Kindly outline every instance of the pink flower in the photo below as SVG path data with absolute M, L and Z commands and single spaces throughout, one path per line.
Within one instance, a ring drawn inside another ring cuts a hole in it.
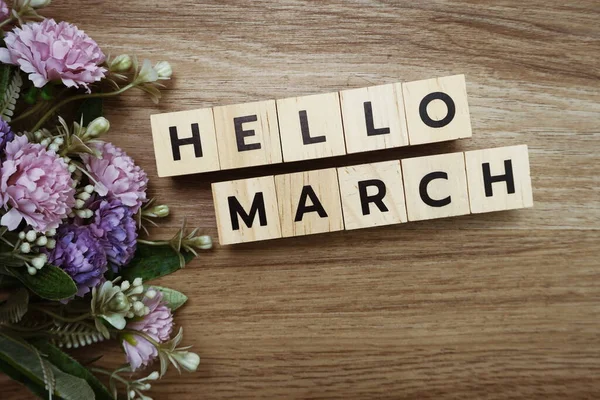
M 8 143 L 5 150 L 6 159 L 0 169 L 0 205 L 9 211 L 0 219 L 0 224 L 5 226 L 11 231 L 17 228 L 23 219 L 37 231 L 45 231 L 58 227 L 62 219 L 66 217 L 75 203 L 75 191 L 72 187 L 73 182 L 65 161 L 53 151 L 48 150 L 42 145 L 28 142 L 27 136 L 17 136 L 14 140 Z
M 10 9 L 9 8 L 5 1 L 1 0 L 0 1 L 0 22 L 1 22 L 7 19 L 10 13 Z
M 158 343 L 168 341 L 173 327 L 173 317 L 171 311 L 162 300 L 162 293 L 151 288 L 146 293 L 151 292 L 155 295 L 151 299 L 145 295 L 142 301 L 144 305 L 148 307 L 149 313 L 140 319 L 132 319 L 127 325 L 125 329 L 139 331 L 144 333 Z M 142 336 L 127 333 L 123 335 L 123 345 L 127 359 L 133 371 L 134 371 L 142 366 L 146 366 L 158 356 L 158 351 L 154 345 Z
M 36 87 L 42 87 L 50 81 L 60 80 L 68 87 L 77 87 L 82 86 L 89 90 L 88 84 L 101 80 L 105 75 L 106 69 L 98 66 L 104 62 L 105 57 L 96 42 L 75 26 L 65 22 L 56 23 L 53 19 L 46 19 L 41 22 L 29 23 L 6 34 L 5 38 L 6 48 L 0 48 L 0 62 L 10 64 L 19 65 L 24 72 L 28 73 L 30 79 Z
M 102 154 L 100 158 L 87 154 L 81 156 L 85 164 L 87 169 L 96 181 L 95 190 L 99 195 L 118 199 L 125 205 L 132 208 L 134 214 L 146 200 L 146 191 L 148 180 L 146 173 L 138 166 L 134 164 L 134 161 L 121 149 L 109 143 L 103 142 L 96 142 L 92 146 Z

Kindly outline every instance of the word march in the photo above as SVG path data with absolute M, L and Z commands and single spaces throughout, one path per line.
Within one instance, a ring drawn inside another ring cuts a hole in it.
M 472 137 L 464 74 L 440 78 L 347 90 L 339 92 L 162 114 L 151 115 L 152 131 L 158 174 L 163 177 L 305 160 Z M 220 244 L 230 244 L 402 223 L 406 222 L 528 207 L 533 205 L 527 145 L 520 145 L 415 158 L 214 183 L 212 187 Z

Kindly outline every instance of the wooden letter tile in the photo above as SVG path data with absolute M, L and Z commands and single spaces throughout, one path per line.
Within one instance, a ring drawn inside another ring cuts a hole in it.
M 344 132 L 343 131 L 338 92 L 277 100 L 277 108 L 280 130 L 280 134 L 284 161 L 288 162 L 336 156 L 345 154 Z
M 221 165 L 221 169 L 229 169 L 256 166 L 282 162 L 282 157 L 277 119 L 277 112 L 274 100 L 216 107 L 213 109 L 218 148 Z
M 401 223 L 407 222 L 407 217 L 400 161 L 385 162 L 338 168 L 338 174 L 343 210 L 344 224 L 346 230 Z
M 472 135 L 465 80 L 464 75 L 451 76 L 405 83 L 401 84 L 403 92 L 410 144 L 414 145 L 452 140 L 462 138 L 471 137 Z
M 213 183 L 212 187 L 219 237 L 219 241 L 222 245 L 271 239 L 280 238 L 281 234 L 274 180 L 273 176 L 261 177 L 241 180 Z
M 464 152 L 454 153 L 407 159 L 402 160 L 402 170 L 405 188 L 405 196 L 409 221 L 423 220 L 469 214 L 470 212 L 464 156 Z
M 467 170 L 470 204 L 472 213 L 480 213 L 529 207 L 533 206 L 532 190 L 529 165 L 528 150 L 526 145 L 513 146 L 464 152 Z
M 344 229 L 336 168 L 326 169 L 274 176 L 279 206 L 279 212 L 283 237 L 298 236 L 326 232 L 338 231 Z
M 212 108 L 151 115 L 151 123 L 158 177 L 164 177 L 213 171 L 220 169 L 216 138 L 214 127 Z
M 340 91 L 340 97 L 347 154 L 404 146 L 408 145 L 408 134 L 404 110 L 403 94 L 400 87 L 392 84 Z

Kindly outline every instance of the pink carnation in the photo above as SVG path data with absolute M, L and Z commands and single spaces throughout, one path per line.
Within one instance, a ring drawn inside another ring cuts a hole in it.
M 146 296 L 141 300 L 149 309 L 150 313 L 139 320 L 132 319 L 127 325 L 125 329 L 143 332 L 157 342 L 161 343 L 169 340 L 173 325 L 173 317 L 171 311 L 162 300 L 162 293 L 154 289 L 150 289 L 156 294 L 152 299 Z M 155 346 L 143 337 L 133 334 L 124 334 L 122 343 L 129 363 L 134 371 L 142 366 L 146 366 L 159 355 Z
M 62 219 L 66 217 L 75 203 L 73 182 L 66 163 L 53 151 L 48 150 L 42 145 L 28 142 L 27 136 L 18 136 L 6 145 L 5 154 L 6 158 L 0 169 L 0 204 L 9 211 L 0 219 L 0 224 L 5 226 L 10 230 L 16 229 L 23 219 L 37 231 L 45 231 L 58 227 Z
M 105 75 L 106 69 L 100 66 L 105 60 L 105 56 L 95 41 L 74 25 L 64 22 L 57 23 L 52 19 L 46 19 L 41 22 L 29 23 L 6 34 L 5 38 L 6 48 L 0 48 L 0 62 L 10 64 L 19 65 L 24 72 L 28 73 L 30 79 L 36 87 L 42 87 L 50 81 L 60 80 L 68 87 L 77 87 L 82 86 L 89 90 L 88 84 L 101 80 Z
M 138 166 L 134 162 L 123 150 L 109 143 L 103 142 L 96 142 L 92 146 L 101 153 L 100 158 L 87 154 L 83 154 L 82 157 L 87 169 L 96 181 L 95 190 L 100 195 L 118 199 L 125 205 L 132 208 L 134 214 L 146 200 L 146 191 L 148 180 L 146 173 Z
M 5 1 L 1 0 L 0 1 L 0 22 L 1 22 L 7 19 L 10 13 L 10 9 L 9 8 Z

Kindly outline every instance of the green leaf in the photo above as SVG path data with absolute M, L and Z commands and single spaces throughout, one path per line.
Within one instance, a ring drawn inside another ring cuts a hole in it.
M 167 245 L 161 246 L 153 246 L 145 244 L 138 244 L 136 254 L 132 261 L 120 271 L 120 275 L 125 279 L 131 281 L 137 277 L 141 277 L 144 282 L 153 279 L 167 275 L 180 269 L 180 258 L 179 253 Z M 193 259 L 193 254 L 187 252 L 182 254 L 186 263 Z
M 177 291 L 169 288 L 151 285 L 148 285 L 159 291 L 163 294 L 163 301 L 165 301 L 170 309 L 174 311 L 182 306 L 189 298 L 179 291 Z
M 90 98 L 83 101 L 80 106 L 78 112 L 76 121 L 79 121 L 83 115 L 83 126 L 87 126 L 90 122 L 98 117 L 103 116 L 103 98 Z
M 0 305 L 0 324 L 15 323 L 19 322 L 28 310 L 29 298 L 29 294 L 28 290 L 24 288 L 20 288 L 19 290 L 11 294 L 11 295 L 5 302 Z
M 6 91 L 10 82 L 10 79 L 12 75 L 14 68 L 16 68 L 11 65 L 5 64 L 0 64 L 0 94 L 2 94 L 3 95 Z
M 97 400 L 112 400 L 113 398 L 111 394 L 105 386 L 86 368 L 74 359 L 55 346 L 47 342 L 42 341 L 34 343 L 35 347 L 43 353 L 49 362 L 62 371 L 66 373 L 86 381 L 93 391 Z
M 69 275 L 61 269 L 52 265 L 46 265 L 34 275 L 30 275 L 25 268 L 7 268 L 12 274 L 34 293 L 43 298 L 50 300 L 60 300 L 69 298 L 75 295 L 77 291 L 77 287 L 75 283 Z
M 42 381 L 33 378 L 3 359 L 0 354 L 0 372 L 2 372 L 12 379 L 22 384 L 27 387 L 30 391 L 39 397 L 44 399 L 47 398 L 47 392 Z
M 13 338 L 0 332 L 0 358 L 12 368 L 13 378 L 26 377 L 22 382 L 28 384 L 34 383 L 39 387 L 44 388 L 44 368 L 40 360 L 41 353 L 32 346 L 19 340 Z M 54 393 L 58 396 L 67 400 L 90 399 L 95 399 L 94 392 L 85 380 L 64 372 L 43 358 L 46 368 L 50 369 L 54 379 L 55 385 Z M 40 389 L 37 389 L 33 392 L 39 395 Z M 18 371 L 18 374 L 14 373 L 14 369 Z

